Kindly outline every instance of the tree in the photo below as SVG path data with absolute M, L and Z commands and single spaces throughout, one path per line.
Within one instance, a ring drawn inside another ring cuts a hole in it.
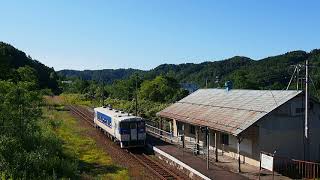
M 0 81 L 0 166 L 0 174 L 3 179 L 52 179 L 53 176 L 61 177 L 65 176 L 67 172 L 72 172 L 74 173 L 67 177 L 73 177 L 76 172 L 76 167 L 72 159 L 63 154 L 61 141 L 56 136 L 48 136 L 39 125 L 42 118 L 42 110 L 41 106 L 42 102 L 42 98 L 37 90 L 29 90 L 29 82 L 20 81 L 16 83 L 5 81 Z M 63 166 L 67 164 L 67 169 Z
M 17 70 L 19 76 L 19 80 L 23 82 L 30 83 L 30 86 L 33 88 L 37 88 L 38 86 L 39 81 L 38 80 L 37 73 L 35 69 L 29 66 L 25 66 L 23 67 L 19 67 Z
M 173 102 L 178 100 L 188 94 L 187 93 L 186 91 L 181 89 L 179 84 L 177 80 L 172 77 L 168 76 L 161 75 L 154 78 L 156 79 L 144 81 L 141 86 L 140 91 L 140 97 L 143 99 L 149 100 L 157 102 Z
M 133 100 L 136 93 L 136 86 L 137 84 L 137 89 L 139 89 L 142 82 L 142 80 L 137 74 L 133 74 L 135 75 L 129 76 L 131 77 L 125 80 L 118 80 L 113 83 L 108 89 L 111 97 L 113 98 L 125 100 Z

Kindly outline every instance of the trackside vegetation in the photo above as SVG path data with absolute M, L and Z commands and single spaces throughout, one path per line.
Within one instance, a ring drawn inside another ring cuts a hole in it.
M 65 111 L 61 101 L 56 101 L 56 98 L 42 98 L 46 95 L 52 95 L 60 92 L 55 71 L 51 68 L 49 68 L 8 44 L 0 42 L 0 151 L 0 178 L 3 179 L 114 179 L 128 179 L 127 170 L 114 165 L 109 156 L 96 146 L 93 140 L 85 135 L 85 129 L 78 127 L 76 121 Z
M 51 130 L 51 125 L 42 114 L 42 110 L 44 106 L 41 93 L 32 90 L 33 85 L 29 82 L 22 82 L 14 83 L 7 81 L 0 81 L 0 129 L 0 173 L 2 179 L 54 179 L 64 177 L 72 178 L 77 176 L 77 165 L 74 159 L 63 152 L 62 142 Z
M 64 110 L 64 106 L 60 104 L 53 103 L 53 108 L 47 109 L 45 110 L 45 114 L 48 119 L 54 127 L 53 129 L 58 138 L 63 142 L 62 148 L 64 153 L 68 156 L 74 158 L 74 163 L 76 167 L 77 178 L 84 179 L 128 179 L 128 171 L 124 168 L 114 165 L 110 157 L 102 148 L 97 146 L 94 139 L 93 139 L 88 135 L 88 131 L 92 130 L 87 127 L 79 125 L 79 121 L 76 120 L 69 112 Z M 50 101 L 50 97 L 46 99 Z

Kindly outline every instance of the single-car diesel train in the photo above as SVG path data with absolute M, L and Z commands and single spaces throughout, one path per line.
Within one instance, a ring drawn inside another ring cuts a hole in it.
M 130 114 L 104 106 L 102 107 L 94 108 L 94 121 L 95 127 L 99 128 L 109 135 L 111 138 L 120 143 L 120 147 L 123 148 L 137 147 L 141 147 L 145 145 L 146 136 L 145 121 L 144 119 L 140 117 L 134 116 Z

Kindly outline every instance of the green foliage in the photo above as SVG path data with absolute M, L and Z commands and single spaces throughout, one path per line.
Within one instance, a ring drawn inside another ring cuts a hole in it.
M 174 102 L 180 99 L 188 94 L 187 92 L 181 89 L 179 84 L 177 80 L 173 78 L 173 77 L 160 75 L 155 78 L 155 79 L 151 80 L 147 80 L 142 83 L 140 91 L 140 97 L 143 99 L 152 101 L 157 102 Z
M 14 83 L 6 81 L 0 81 L 0 108 L 0 171 L 3 178 L 6 179 L 10 178 L 15 179 L 50 179 L 56 177 L 76 177 L 76 167 L 73 162 L 72 158 L 65 156 L 62 151 L 61 141 L 46 127 L 47 123 L 45 123 L 42 117 L 42 98 L 38 92 L 29 90 L 30 86 L 29 82 L 18 81 L 18 83 Z
M 57 75 L 53 68 L 49 68 L 36 60 L 34 60 L 29 56 L 28 56 L 23 52 L 6 43 L 0 42 L 0 80 L 11 80 L 15 82 L 22 80 L 23 81 L 33 82 L 37 86 L 34 88 L 38 88 L 42 89 L 47 88 L 52 90 L 52 92 L 56 94 L 60 92 L 58 85 L 57 79 Z
M 136 73 L 143 73 L 144 71 L 133 69 L 114 69 L 116 70 L 110 69 L 104 69 L 102 70 L 86 70 L 82 71 L 70 70 L 64 70 L 58 71 L 58 74 L 66 79 L 73 79 L 90 80 L 99 82 L 103 82 L 107 84 L 112 84 L 115 80 L 119 80 L 126 79 L 135 74 Z
M 17 70 L 18 74 L 20 79 L 18 80 L 25 82 L 30 82 L 34 84 L 36 86 L 38 84 L 38 80 L 37 73 L 35 69 L 29 66 L 25 66 L 23 67 L 19 67 Z
M 60 96 L 62 100 L 65 104 L 75 104 L 88 106 L 92 106 L 92 102 L 91 101 L 86 99 L 85 95 L 81 94 L 72 94 L 62 93 Z
M 307 58 L 309 58 L 307 53 L 302 51 L 294 51 L 296 52 L 285 53 L 287 54 L 271 57 L 269 57 L 262 60 L 253 62 L 250 66 L 246 67 L 242 67 L 234 71 L 227 76 L 223 78 L 223 81 L 227 80 L 231 80 L 239 83 L 235 83 L 235 88 L 252 89 L 284 89 L 287 85 L 290 79 L 291 75 L 290 69 L 292 65 L 299 63 L 303 63 Z

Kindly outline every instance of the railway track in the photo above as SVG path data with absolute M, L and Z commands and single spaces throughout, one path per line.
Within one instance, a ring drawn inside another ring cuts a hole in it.
M 161 179 L 168 180 L 170 180 L 183 179 L 177 175 L 170 170 L 155 161 L 147 155 L 144 152 L 144 150 L 134 151 L 134 152 L 127 150 L 128 153 L 132 156 L 138 161 L 155 174 Z
M 181 177 L 180 176 L 151 158 L 145 153 L 147 153 L 145 149 L 141 148 L 137 149 L 125 149 L 126 152 L 134 159 L 149 170 L 160 179 L 167 180 L 179 180 L 186 179 Z M 94 127 L 95 126 L 93 122 L 94 115 L 86 109 L 78 106 L 69 105 L 68 108 L 70 112 L 84 120 L 89 124 Z M 119 151 L 124 150 L 119 148 L 118 149 L 114 149 Z
M 93 122 L 94 115 L 88 112 L 88 110 L 86 110 L 83 108 L 77 106 L 69 105 L 68 108 L 71 112 L 72 113 L 80 117 L 92 126 L 94 127 L 95 126 Z

